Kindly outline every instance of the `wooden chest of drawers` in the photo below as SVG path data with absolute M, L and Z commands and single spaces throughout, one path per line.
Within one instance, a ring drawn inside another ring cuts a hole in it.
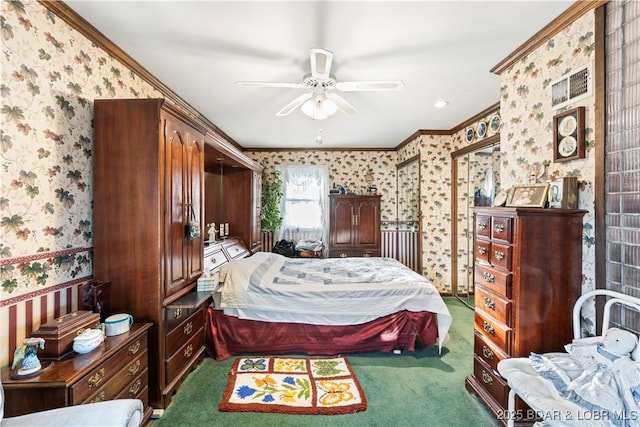
M 509 357 L 527 357 L 532 352 L 562 351 L 564 345 L 572 340 L 571 308 L 581 293 L 582 255 L 582 217 L 586 211 L 572 210 L 528 208 L 474 208 L 474 251 L 475 317 L 473 374 L 466 378 L 466 388 L 477 395 L 500 421 L 506 424 L 506 413 L 509 388 L 496 369 L 499 361 Z M 529 414 L 522 401 L 517 401 L 517 409 Z
M 93 402 L 123 398 L 137 398 L 142 400 L 145 410 L 145 423 L 149 420 L 152 412 L 148 397 L 148 330 L 152 324 L 135 323 L 130 331 L 124 334 L 106 338 L 100 347 L 86 354 L 81 355 L 77 354 L 64 360 L 54 362 L 39 375 L 22 379 L 11 379 L 11 370 L 5 369 L 2 373 L 2 381 L 6 397 L 5 406 L 5 416 L 12 416 L 61 407 Z

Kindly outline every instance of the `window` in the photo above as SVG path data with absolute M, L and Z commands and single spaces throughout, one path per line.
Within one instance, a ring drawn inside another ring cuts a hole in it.
M 304 240 L 317 240 L 326 241 L 325 234 L 328 222 L 327 215 L 328 171 L 325 166 L 309 165 L 281 165 L 277 167 L 283 182 L 283 197 L 281 203 L 283 222 L 278 238 L 297 241 Z

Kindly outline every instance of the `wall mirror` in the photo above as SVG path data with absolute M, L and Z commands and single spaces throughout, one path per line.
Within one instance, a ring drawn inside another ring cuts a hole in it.
M 473 218 L 470 208 L 476 206 L 492 206 L 494 196 L 500 189 L 500 140 L 498 134 L 451 153 L 452 157 L 452 239 L 451 243 L 452 251 L 452 293 L 468 306 L 474 308 L 474 283 Z
M 421 273 L 421 264 L 422 258 L 420 224 L 420 156 L 417 155 L 397 165 L 397 211 L 395 251 L 396 250 L 396 258 L 416 272 Z

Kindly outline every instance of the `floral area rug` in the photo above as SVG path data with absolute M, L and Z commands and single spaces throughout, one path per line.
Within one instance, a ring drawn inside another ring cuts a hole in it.
M 348 361 L 342 357 L 316 358 L 296 358 L 269 356 L 239 358 L 235 360 L 230 370 L 228 383 L 219 407 L 220 411 L 273 412 L 296 414 L 343 414 L 366 410 L 366 399 Z

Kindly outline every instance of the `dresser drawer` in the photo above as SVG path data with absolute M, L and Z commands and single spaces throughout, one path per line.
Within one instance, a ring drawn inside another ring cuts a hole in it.
M 104 392 L 105 400 L 113 399 L 127 381 L 127 371 L 133 366 L 138 365 L 137 371 L 146 368 L 147 364 L 147 337 L 146 334 L 132 342 L 94 369 L 85 375 L 70 387 L 71 404 L 76 405 L 92 399 Z
M 204 311 L 201 309 L 194 313 L 180 325 L 170 332 L 166 340 L 166 350 L 168 355 L 172 355 L 191 337 L 198 331 L 201 331 L 204 325 Z
M 475 258 L 477 262 L 488 264 L 490 263 L 489 258 L 491 250 L 491 241 L 484 241 L 477 238 L 474 243 L 475 247 Z
M 490 239 L 491 233 L 491 217 L 483 215 L 477 215 L 475 223 L 475 235 L 485 237 Z
M 490 249 L 490 262 L 493 266 L 501 268 L 505 270 L 512 271 L 512 247 L 508 245 L 504 245 L 497 243 L 493 242 Z
M 504 324 L 497 321 L 477 308 L 474 317 L 475 330 L 479 332 L 485 339 L 493 343 L 498 348 L 508 354 L 510 338 L 511 338 L 511 329 Z
M 511 273 L 507 272 L 502 272 L 488 266 L 483 266 L 476 263 L 475 271 L 475 275 L 474 279 L 476 283 L 483 286 L 498 295 L 510 299 L 511 297 Z
M 508 404 L 508 398 L 509 388 L 504 380 L 490 368 L 482 362 L 480 358 L 476 355 L 474 355 L 474 375 L 478 380 L 482 386 L 503 408 L 507 408 Z
M 492 239 L 505 241 L 511 243 L 512 241 L 512 218 L 506 217 L 495 216 L 492 218 L 491 237 Z
M 190 363 L 191 359 L 196 357 L 202 349 L 204 344 L 204 329 L 202 325 L 199 329 L 195 330 L 193 336 L 180 348 L 173 354 L 168 355 L 168 359 L 166 362 L 166 382 L 169 383 L 178 376 L 181 371 Z
M 478 332 L 474 332 L 474 352 L 476 356 L 485 362 L 492 369 L 497 372 L 497 364 L 502 360 L 509 357 L 503 351 L 499 349 L 490 341 L 484 339 Z
M 508 326 L 511 326 L 511 301 L 503 298 L 486 290 L 481 286 L 476 286 L 474 302 L 475 306 L 487 313 L 500 322 Z
M 223 252 L 221 247 L 220 247 L 210 253 L 206 253 L 204 259 L 204 268 L 205 274 L 210 274 L 218 269 L 228 261 L 227 258 Z
M 248 251 L 241 241 L 237 241 L 237 240 L 227 245 L 223 245 L 225 250 L 229 256 L 229 258 L 233 259 L 245 257 L 249 255 Z
M 203 307 L 195 307 L 191 308 L 181 307 L 176 308 L 166 308 L 165 312 L 166 332 L 169 333 L 175 329 L 187 319 L 191 317 L 196 311 L 201 311 Z
M 137 398 L 143 400 L 143 402 L 148 401 L 142 398 L 145 397 L 145 393 L 148 394 L 148 371 L 144 370 L 146 371 L 141 372 L 137 377 L 133 378 L 131 382 L 126 385 L 115 398 L 118 399 L 133 399 Z

